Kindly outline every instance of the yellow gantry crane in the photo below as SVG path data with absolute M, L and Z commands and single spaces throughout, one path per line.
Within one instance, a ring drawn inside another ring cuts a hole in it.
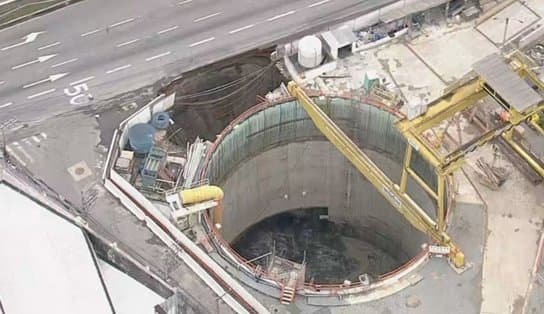
M 400 186 L 396 184 L 385 174 L 380 169 L 312 100 L 295 82 L 288 83 L 288 89 L 292 96 L 296 97 L 316 126 L 325 136 L 359 171 L 362 175 L 366 177 L 391 204 L 417 229 L 427 234 L 436 241 L 441 244 L 450 248 L 450 256 L 453 263 L 458 267 L 464 266 L 464 255 L 452 241 L 450 237 L 444 232 L 444 227 L 440 228 L 406 193 L 406 177 Z
M 538 173 L 544 177 L 544 166 L 541 161 L 534 157 L 513 139 L 512 133 L 515 126 L 526 122 L 543 136 L 544 131 L 540 123 L 544 108 L 544 85 L 532 71 L 521 54 L 515 54 L 506 60 L 498 55 L 490 55 L 474 65 L 476 76 L 469 80 L 450 88 L 450 91 L 429 105 L 429 109 L 423 114 L 413 119 L 402 119 L 396 123 L 396 127 L 407 140 L 408 144 L 405 152 L 401 177 L 399 185 L 392 181 L 313 101 L 295 82 L 290 82 L 287 87 L 292 96 L 296 97 L 316 126 L 343 154 L 414 227 L 428 235 L 439 244 L 450 249 L 449 258 L 456 267 L 463 267 L 465 263 L 464 255 L 445 231 L 446 199 L 446 178 L 462 165 L 466 154 L 500 136 Z M 491 97 L 507 114 L 506 119 L 487 131 L 449 153 L 445 154 L 422 135 L 424 132 L 451 118 L 458 113 L 475 105 L 486 97 Z M 409 175 L 437 202 L 436 222 L 405 192 Z M 410 167 L 414 149 L 436 168 L 437 186 L 436 192 Z

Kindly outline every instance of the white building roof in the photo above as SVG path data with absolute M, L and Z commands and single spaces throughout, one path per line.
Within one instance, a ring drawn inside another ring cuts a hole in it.
M 32 314 L 38 313 L 73 314 L 97 314 L 113 312 L 93 257 L 82 230 L 5 184 L 0 184 L 0 298 L 5 313 Z
M 144 314 L 148 314 L 152 313 L 155 306 L 164 302 L 163 298 L 139 282 L 106 262 L 98 259 L 99 268 L 100 268 L 103 279 L 106 285 L 114 307 L 117 313 Z

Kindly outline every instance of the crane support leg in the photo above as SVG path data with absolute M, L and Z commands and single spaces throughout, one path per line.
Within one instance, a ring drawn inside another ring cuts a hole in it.
M 288 83 L 288 89 L 292 96 L 295 97 L 305 110 L 317 128 L 359 171 L 368 181 L 376 187 L 380 194 L 401 214 L 417 229 L 425 233 L 439 244 L 450 248 L 450 259 L 456 267 L 464 267 L 464 255 L 460 250 L 453 242 L 448 234 L 444 230 L 445 226 L 443 220 L 443 214 L 439 224 L 434 221 L 405 192 L 407 178 L 407 174 L 403 174 L 404 178 L 400 187 L 396 184 L 387 176 L 379 168 L 312 100 L 295 82 Z M 410 163 L 410 154 L 405 158 L 403 170 L 407 173 Z M 443 196 L 439 191 L 438 197 Z M 411 149 L 407 149 L 407 152 L 411 153 Z

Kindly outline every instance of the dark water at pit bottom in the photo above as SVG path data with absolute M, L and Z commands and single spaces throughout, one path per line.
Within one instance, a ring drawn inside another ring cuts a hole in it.
M 233 241 L 232 245 L 235 250 L 244 257 L 249 260 L 272 251 L 274 246 L 278 256 L 300 263 L 306 258 L 307 267 L 306 274 L 306 281 L 313 280 L 317 283 L 341 283 L 345 280 L 357 281 L 360 274 L 367 273 L 374 277 L 390 271 L 399 266 L 402 262 L 357 236 L 357 227 L 343 224 L 336 224 L 320 217 L 327 214 L 327 208 L 315 208 L 311 209 L 301 209 L 283 213 L 265 219 L 249 228 Z M 266 257 L 254 263 L 262 265 L 266 269 L 268 261 Z

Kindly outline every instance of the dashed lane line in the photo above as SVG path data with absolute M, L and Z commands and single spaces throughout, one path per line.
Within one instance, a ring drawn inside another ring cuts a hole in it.
M 131 67 L 132 65 L 130 64 L 126 64 L 128 65 L 124 65 L 110 70 L 106 71 L 107 74 L 111 74 L 117 72 Z
M 62 62 L 52 65 L 51 68 L 54 68 L 64 65 L 74 62 L 78 60 L 78 58 L 75 58 Z
M 136 39 L 132 40 L 118 44 L 117 47 L 121 47 L 135 43 L 139 41 L 141 39 Z
M 38 137 L 34 135 L 34 136 L 31 137 L 34 142 L 36 143 L 40 143 L 41 141 Z
M 84 37 L 85 37 L 96 33 L 100 31 L 102 29 L 94 29 L 96 30 L 89 31 L 85 33 L 83 33 L 79 36 Z
M 209 19 L 222 14 L 222 12 L 215 12 L 217 13 L 209 14 L 209 15 L 198 18 L 193 21 L 194 22 L 196 23 L 199 22 Z
M 61 44 L 61 42 L 56 42 L 49 44 L 38 48 L 38 50 L 42 50 L 47 49 L 53 47 L 54 47 Z
M 249 29 L 255 26 L 255 24 L 250 24 L 245 26 L 229 31 L 229 34 L 234 34 L 241 31 Z
M 2 105 L 0 105 L 0 108 L 5 108 L 10 106 L 14 104 L 11 102 L 7 102 L 9 103 L 6 103 Z
M 168 52 L 162 53 L 145 59 L 145 61 L 149 61 L 148 62 L 153 60 L 158 59 L 165 56 L 170 55 L 171 52 L 169 50 Z
M 0 85 L 3 85 L 5 82 L 6 81 L 0 81 Z
M 174 26 L 172 27 L 158 31 L 157 34 L 161 35 L 162 34 L 175 30 L 180 27 L 178 26 Z
M 31 99 L 48 94 L 56 91 L 57 90 L 53 88 L 48 90 L 47 90 L 39 93 L 28 96 L 27 99 Z
M 293 10 L 289 11 L 285 13 L 277 15 L 266 20 L 270 22 L 276 20 L 293 14 L 296 13 L 296 10 Z
M 215 40 L 215 37 L 210 37 L 208 38 L 207 38 L 198 42 L 193 43 L 188 46 L 191 47 L 191 48 L 208 42 Z
M 91 76 L 84 78 L 77 81 L 72 82 L 68 85 L 72 86 L 80 84 L 86 82 L 95 78 L 94 76 Z
M 185 0 L 180 2 L 177 4 L 182 5 L 187 4 L 192 2 L 194 0 Z
M 131 18 L 124 20 L 113 24 L 108 27 L 111 28 L 112 28 L 120 26 L 131 22 L 135 20 L 135 18 Z
M 311 8 L 325 4 L 331 1 L 329 0 L 323 0 L 321 1 L 320 1 L 313 3 L 309 5 L 308 4 L 308 8 Z

